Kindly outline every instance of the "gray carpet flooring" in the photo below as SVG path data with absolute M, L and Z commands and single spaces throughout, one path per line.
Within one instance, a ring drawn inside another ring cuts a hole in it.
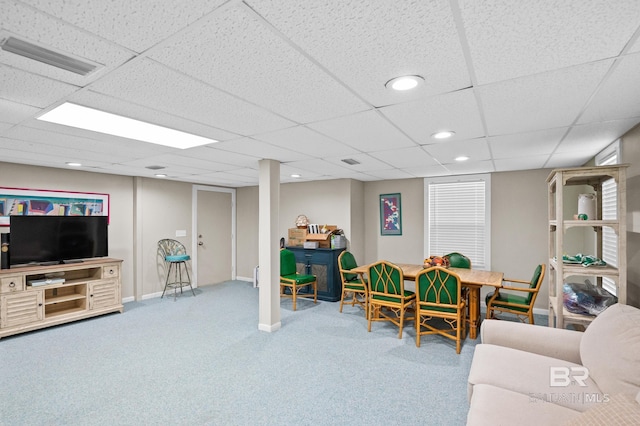
M 297 312 L 291 311 L 291 300 L 282 300 L 282 328 L 274 333 L 258 332 L 258 289 L 243 281 L 232 281 L 223 284 L 196 289 L 196 298 L 187 291 L 175 301 L 169 298 L 127 303 L 123 312 L 0 339 L 0 425 L 388 425 L 461 425 L 465 423 L 467 410 L 466 381 L 476 341 L 467 339 L 459 356 L 455 352 L 455 342 L 438 336 L 424 336 L 420 348 L 415 347 L 414 327 L 406 327 L 402 340 L 397 338 L 397 328 L 390 324 L 374 323 L 370 334 L 362 310 L 358 307 L 345 307 L 342 314 L 338 313 L 339 303 L 299 301 Z

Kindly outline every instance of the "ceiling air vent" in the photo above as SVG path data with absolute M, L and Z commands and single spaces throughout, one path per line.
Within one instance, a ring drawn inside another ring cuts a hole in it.
M 147 169 L 154 170 L 160 170 L 165 168 L 165 166 L 153 165 L 149 165 L 151 166 L 146 166 Z
M 361 163 L 356 160 L 352 159 L 347 158 L 349 159 L 342 159 L 341 161 L 349 165 L 356 165 Z
M 14 37 L 7 37 L 0 42 L 0 48 L 5 51 L 9 52 L 31 59 L 84 76 L 88 74 L 97 68 L 97 64 L 90 63 L 62 54 Z

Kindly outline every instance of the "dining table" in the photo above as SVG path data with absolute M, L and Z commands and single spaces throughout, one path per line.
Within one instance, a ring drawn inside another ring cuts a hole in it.
M 489 271 L 477 269 L 468 269 L 464 268 L 448 267 L 447 270 L 452 271 L 460 277 L 461 285 L 469 289 L 469 337 L 476 340 L 481 321 L 480 314 L 480 289 L 484 286 L 496 288 L 501 288 L 504 275 L 502 272 Z M 405 280 L 414 281 L 419 272 L 426 268 L 424 265 L 416 264 L 393 263 L 401 269 Z M 369 265 L 362 265 L 350 270 L 350 272 L 364 276 L 368 273 Z

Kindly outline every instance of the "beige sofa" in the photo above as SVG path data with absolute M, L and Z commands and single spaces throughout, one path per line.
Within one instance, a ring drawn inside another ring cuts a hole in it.
M 468 381 L 468 395 L 470 404 L 467 420 L 467 425 L 556 425 L 627 424 L 640 425 L 640 310 L 627 305 L 615 304 L 599 315 L 584 332 L 538 326 L 507 321 L 485 320 L 481 328 L 481 344 L 476 346 Z

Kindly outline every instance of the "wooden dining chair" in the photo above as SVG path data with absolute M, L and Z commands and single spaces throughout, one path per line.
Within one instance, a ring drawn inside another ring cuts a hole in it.
M 416 346 L 420 347 L 421 335 L 438 334 L 456 341 L 456 354 L 460 353 L 462 340 L 466 337 L 466 303 L 462 293 L 462 288 L 460 278 L 457 274 L 444 268 L 435 266 L 421 271 L 416 277 L 416 310 L 415 317 L 416 339 Z
M 401 338 L 406 314 L 410 310 L 414 307 L 415 298 L 415 293 L 409 290 L 404 290 L 404 278 L 402 269 L 395 265 L 386 261 L 380 261 L 368 267 L 369 290 L 368 332 L 371 332 L 371 323 L 375 321 L 388 321 L 398 326 L 399 330 L 398 338 Z
M 354 306 L 357 305 L 362 306 L 365 312 L 365 318 L 368 318 L 368 294 L 367 281 L 359 274 L 355 274 L 349 271 L 358 266 L 354 256 L 351 252 L 344 250 L 338 257 L 338 265 L 342 284 L 342 288 L 339 312 L 343 311 L 343 304 Z
M 523 322 L 527 318 L 530 324 L 534 324 L 533 307 L 542 282 L 544 278 L 546 266 L 545 264 L 539 264 L 536 268 L 530 281 L 520 280 L 516 279 L 504 278 L 502 287 L 496 289 L 494 293 L 486 295 L 487 318 L 493 318 L 496 312 L 504 312 L 514 314 Z M 521 287 L 504 285 L 504 283 L 510 283 L 519 284 Z
M 317 279 L 315 275 L 301 274 L 297 272 L 296 265 L 295 254 L 291 251 L 283 248 L 280 252 L 280 293 L 281 297 L 288 297 L 292 298 L 292 305 L 294 311 L 296 310 L 297 300 L 300 297 L 310 298 L 313 297 L 314 303 L 317 303 Z M 310 286 L 313 292 L 302 293 L 301 290 Z M 289 293 L 286 292 L 288 288 Z

